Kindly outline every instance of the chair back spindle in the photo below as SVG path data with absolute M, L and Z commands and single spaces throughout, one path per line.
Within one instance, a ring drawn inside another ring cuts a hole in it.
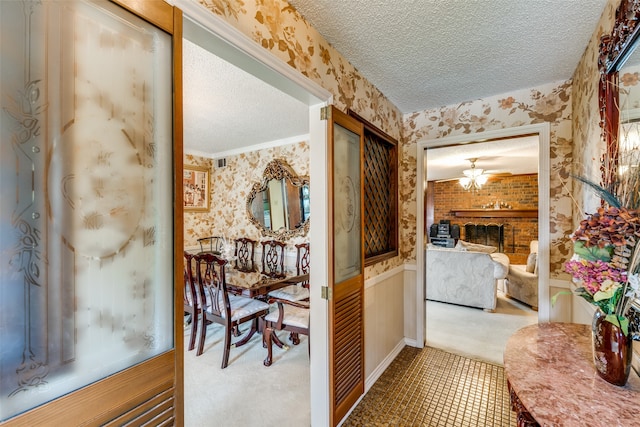
M 310 270 L 310 244 L 308 243 L 295 244 L 295 246 L 297 251 L 296 266 L 297 275 L 308 274 Z M 301 282 L 302 286 L 309 288 L 309 280 L 304 280 L 306 281 Z
M 226 287 L 225 272 L 225 266 L 228 262 L 213 254 L 200 254 L 195 257 L 197 266 L 196 268 L 200 299 L 200 304 L 214 315 L 224 317 L 230 315 L 230 309 L 229 298 Z
M 285 277 L 286 274 L 284 265 L 285 251 L 286 245 L 282 242 L 274 240 L 262 241 L 262 269 L 261 273 L 267 276 L 275 278 Z
M 255 271 L 255 265 L 254 261 L 255 247 L 256 241 L 248 238 L 240 238 L 235 240 L 235 257 L 236 269 L 240 271 L 249 272 Z

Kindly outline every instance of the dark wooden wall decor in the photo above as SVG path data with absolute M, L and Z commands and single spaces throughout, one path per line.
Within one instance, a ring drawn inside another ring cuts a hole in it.
M 600 50 L 598 62 L 600 73 L 599 91 L 600 125 L 602 132 L 602 136 L 607 148 L 605 157 L 609 160 L 602 165 L 602 186 L 613 191 L 615 187 L 618 153 L 619 118 L 620 114 L 618 86 L 618 71 L 628 56 L 633 50 L 635 42 L 640 34 L 640 0 L 622 0 L 616 11 L 614 26 L 610 34 L 601 37 Z

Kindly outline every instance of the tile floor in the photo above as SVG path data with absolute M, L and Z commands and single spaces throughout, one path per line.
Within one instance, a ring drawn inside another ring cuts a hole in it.
M 501 366 L 464 357 L 429 347 L 422 349 L 405 347 L 365 396 L 343 424 L 343 427 L 362 426 L 430 426 L 439 427 L 516 426 L 515 414 L 511 411 L 504 370 Z

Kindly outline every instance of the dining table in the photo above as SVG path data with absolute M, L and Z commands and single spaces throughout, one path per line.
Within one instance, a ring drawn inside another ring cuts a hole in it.
M 308 281 L 310 274 L 297 274 L 297 270 L 286 270 L 284 275 L 276 277 L 271 277 L 264 274 L 259 271 L 248 272 L 236 270 L 231 264 L 225 272 L 226 278 L 227 288 L 230 293 L 254 298 L 265 298 L 269 292 L 285 287 L 292 284 Z
M 309 273 L 298 274 L 295 266 L 289 267 L 285 266 L 284 274 L 280 276 L 269 276 L 262 273 L 258 267 L 258 263 L 252 263 L 256 266 L 253 271 L 242 271 L 237 269 L 233 260 L 230 260 L 226 267 L 225 272 L 227 287 L 228 291 L 232 294 L 246 296 L 252 298 L 264 298 L 270 292 L 296 283 L 300 283 L 309 280 Z M 190 248 L 185 251 L 195 255 L 201 252 L 194 248 Z M 223 255 L 215 253 L 216 256 L 223 257 Z

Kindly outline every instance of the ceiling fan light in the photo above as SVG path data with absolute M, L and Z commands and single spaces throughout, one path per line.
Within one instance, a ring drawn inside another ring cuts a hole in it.
M 477 177 L 482 175 L 484 171 L 483 169 L 475 168 L 471 168 L 473 169 L 469 169 L 463 170 L 463 174 L 467 177 L 473 179 Z
M 476 168 L 475 165 L 475 161 L 478 159 L 469 159 L 471 163 L 471 168 L 463 170 L 464 177 L 459 178 L 459 182 L 465 191 L 469 191 L 470 190 L 474 192 L 482 187 L 486 183 L 488 179 L 488 175 L 484 175 L 484 169 Z
M 489 177 L 490 176 L 486 175 L 483 174 L 476 177 L 475 182 L 480 186 L 484 185 L 487 181 Z
M 464 190 L 468 190 L 471 186 L 472 181 L 471 178 L 467 177 L 464 177 L 459 179 L 459 183 L 463 188 Z

